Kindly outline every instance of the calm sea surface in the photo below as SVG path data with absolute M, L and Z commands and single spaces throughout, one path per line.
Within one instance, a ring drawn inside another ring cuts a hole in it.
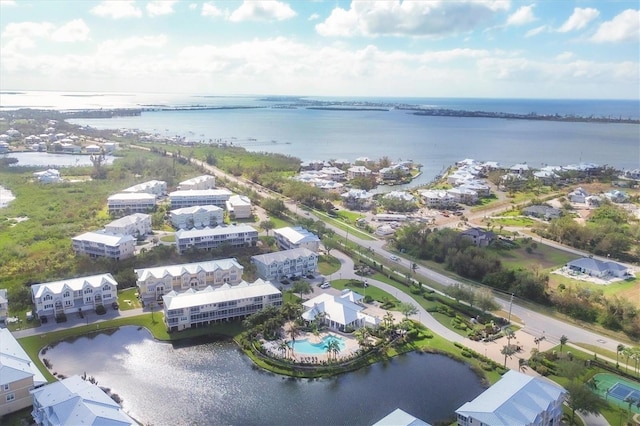
M 314 380 L 290 379 L 268 373 L 256 368 L 250 360 L 240 352 L 235 344 L 221 342 L 182 347 L 154 341 L 146 330 L 133 327 L 124 327 L 109 333 L 102 333 L 57 344 L 44 355 L 53 365 L 53 371 L 66 375 L 86 373 L 96 378 L 99 385 L 109 388 L 123 398 L 123 408 L 141 422 L 159 425 L 227 425 L 371 425 L 398 407 L 428 422 L 449 418 L 459 406 L 481 393 L 483 389 L 477 376 L 465 365 L 441 355 L 420 355 L 415 353 L 397 357 L 387 364 L 380 363 L 365 369 L 330 379 Z

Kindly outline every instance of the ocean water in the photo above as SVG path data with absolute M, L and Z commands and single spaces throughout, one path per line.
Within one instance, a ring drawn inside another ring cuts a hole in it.
M 485 161 L 496 161 L 506 165 L 525 162 L 535 169 L 547 165 L 566 165 L 587 162 L 624 169 L 640 168 L 640 126 L 636 124 L 537 121 L 488 118 L 415 116 L 408 111 L 391 108 L 387 111 L 334 111 L 272 107 L 293 102 L 286 99 L 270 102 L 261 97 L 218 97 L 172 94 L 119 94 L 40 92 L 24 92 L 10 95 L 5 92 L 0 95 L 0 109 L 18 105 L 34 107 L 43 103 L 54 109 L 74 108 L 164 106 L 184 107 L 191 105 L 219 107 L 229 106 L 260 107 L 253 109 L 180 110 L 144 111 L 141 116 L 106 119 L 75 119 L 70 122 L 102 129 L 135 129 L 165 136 L 178 136 L 197 142 L 224 141 L 254 151 L 273 152 L 297 157 L 303 161 L 341 159 L 352 161 L 361 157 L 376 159 L 386 156 L 392 160 L 411 159 L 423 165 L 423 173 L 412 185 L 426 184 L 445 168 L 462 159 L 469 158 Z M 315 97 L 310 99 L 329 101 L 417 105 L 427 107 L 480 111 L 571 115 L 605 117 L 640 118 L 640 102 L 627 100 L 528 100 L 524 99 L 326 98 Z

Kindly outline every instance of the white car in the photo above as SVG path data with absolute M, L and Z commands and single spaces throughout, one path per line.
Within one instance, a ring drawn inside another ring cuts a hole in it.
M 321 284 L 320 288 L 325 289 L 330 288 L 331 286 L 329 282 L 323 282 L 325 283 Z
M 394 261 L 398 261 L 400 260 L 399 257 L 398 257 L 394 255 L 393 255 L 389 257 L 391 258 L 390 259 Z

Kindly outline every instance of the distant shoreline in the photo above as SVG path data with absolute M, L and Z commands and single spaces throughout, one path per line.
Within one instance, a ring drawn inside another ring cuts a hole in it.
M 632 119 L 605 117 L 566 115 L 538 115 L 534 113 L 528 114 L 505 113 L 501 112 L 473 111 L 442 109 L 420 109 L 408 108 L 407 110 L 414 111 L 412 115 L 425 116 L 452 117 L 469 118 L 490 118 L 547 121 L 574 122 L 604 123 L 640 124 L 640 120 L 636 119 Z

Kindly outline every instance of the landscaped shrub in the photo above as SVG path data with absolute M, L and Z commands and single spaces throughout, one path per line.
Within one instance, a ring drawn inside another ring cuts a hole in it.
M 106 312 L 106 308 L 102 305 L 97 305 L 95 309 L 97 315 L 104 315 Z

